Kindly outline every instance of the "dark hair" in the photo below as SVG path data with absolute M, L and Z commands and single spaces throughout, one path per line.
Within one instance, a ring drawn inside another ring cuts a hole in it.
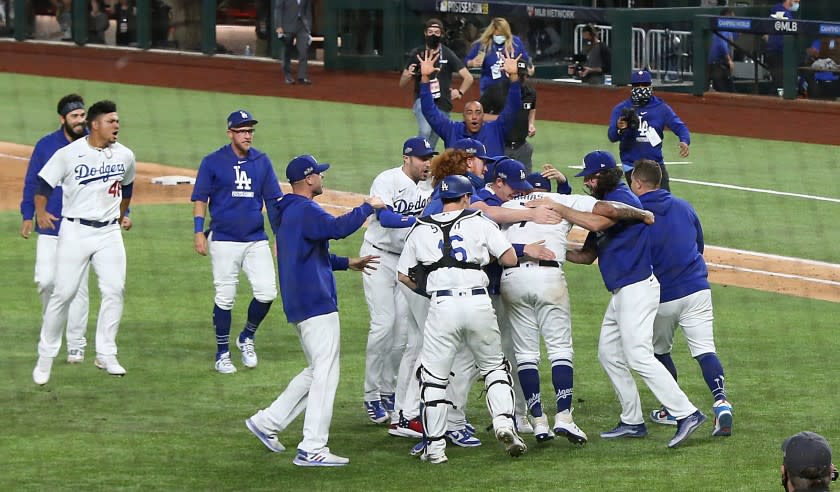
M 639 159 L 634 164 L 634 168 L 632 172 L 632 178 L 652 187 L 657 188 L 660 186 L 662 175 L 661 169 L 658 163 L 654 161 L 645 159 Z
M 441 200 L 443 204 L 454 203 L 459 201 L 464 197 L 462 196 L 467 196 L 471 195 L 471 193 L 467 193 L 467 194 L 459 196 L 460 197 L 450 198 L 441 198 Z
M 65 96 L 60 99 L 57 105 L 57 113 L 62 116 L 64 116 L 69 113 L 77 109 L 84 109 L 84 102 L 83 97 L 77 94 L 73 93 Z
M 789 476 L 788 479 L 791 484 L 795 487 L 795 490 L 828 490 L 831 480 L 831 474 L 827 472 L 827 474 L 821 476 L 812 466 L 804 470 L 809 476 L 805 477 L 801 476 Z
M 90 106 L 87 112 L 87 123 L 88 125 L 98 117 L 104 114 L 112 113 L 117 111 L 117 106 L 113 101 L 107 100 L 102 100 L 104 101 L 99 101 Z
M 597 31 L 595 27 L 590 24 L 588 24 L 583 27 L 582 32 L 591 34 L 593 37 L 597 37 Z
M 601 200 L 608 193 L 614 190 L 622 180 L 624 174 L 622 169 L 618 167 L 595 173 L 598 180 L 597 187 L 592 192 L 592 196 Z
M 442 21 L 436 18 L 431 18 L 426 21 L 426 22 L 424 26 L 424 31 L 429 28 L 431 27 L 435 27 L 435 26 L 441 29 L 442 30 L 444 29 L 444 25 Z

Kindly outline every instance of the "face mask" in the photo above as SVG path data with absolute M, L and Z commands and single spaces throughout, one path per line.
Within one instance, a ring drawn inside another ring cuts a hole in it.
M 652 87 L 633 87 L 631 90 L 631 99 L 634 105 L 639 106 L 643 106 L 647 104 L 650 100 L 652 96 Z
M 427 46 L 432 49 L 437 49 L 440 44 L 441 36 L 437 35 L 429 35 L 425 37 L 425 41 Z
M 504 44 L 506 40 L 506 36 L 502 35 L 494 35 L 493 37 L 494 43 L 499 44 Z
M 793 3 L 790 9 L 793 12 L 795 12 L 799 10 L 800 4 L 798 3 Z

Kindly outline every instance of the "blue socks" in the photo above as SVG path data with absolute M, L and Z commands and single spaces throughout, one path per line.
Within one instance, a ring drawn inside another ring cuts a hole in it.
M 222 354 L 229 351 L 229 336 L 231 324 L 231 311 L 223 309 L 214 304 L 213 317 L 213 323 L 216 335 L 217 351 L 217 359 Z
M 658 359 L 667 370 L 671 374 L 675 381 L 677 380 L 677 370 L 675 365 L 671 357 L 670 352 L 665 354 L 654 354 L 656 359 Z
M 272 302 L 263 303 L 254 298 L 249 305 L 247 321 L 239 337 L 240 342 L 247 338 L 255 339 L 255 333 L 259 325 L 266 316 L 269 311 Z
M 540 379 L 536 364 L 532 363 L 523 363 L 519 364 L 518 375 L 524 396 L 525 396 L 528 409 L 532 416 L 539 417 L 543 414 L 541 405 L 540 386 Z
M 559 359 L 552 362 L 552 381 L 555 392 L 557 411 L 559 413 L 564 411 L 571 410 L 573 395 L 573 366 L 571 360 Z
M 726 396 L 724 376 L 722 365 L 718 357 L 713 351 L 696 357 L 696 359 L 700 365 L 703 376 L 712 394 L 715 401 L 726 400 Z

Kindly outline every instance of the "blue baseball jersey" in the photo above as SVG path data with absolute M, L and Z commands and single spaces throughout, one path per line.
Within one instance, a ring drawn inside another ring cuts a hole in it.
M 250 148 L 245 158 L 238 158 L 229 143 L 205 157 L 201 162 L 191 198 L 192 201 L 209 202 L 209 210 L 211 218 L 210 229 L 214 241 L 250 242 L 268 239 L 264 228 L 263 201 L 272 213 L 270 205 L 283 195 L 271 162 L 267 155 L 254 148 Z
M 36 144 L 29 162 L 25 176 L 22 200 L 20 204 L 20 210 L 23 220 L 33 220 L 35 211 L 34 196 L 38 188 L 38 174 L 55 152 L 69 144 L 69 143 L 62 127 L 55 131 L 42 137 Z M 62 217 L 63 193 L 61 186 L 56 186 L 48 198 L 46 211 L 56 217 Z M 56 236 L 59 232 L 61 221 L 56 221 L 54 229 L 42 229 L 35 222 L 35 231 L 41 234 Z
M 269 214 L 272 219 L 271 225 L 277 239 L 277 250 L 279 282 L 284 311 L 289 323 L 297 323 L 313 317 L 338 311 L 337 288 L 332 270 L 347 270 L 350 259 L 330 254 L 328 240 L 345 238 L 360 228 L 373 211 L 372 207 L 366 203 L 339 217 L 335 217 L 326 212 L 313 200 L 297 194 L 288 194 L 269 205 L 277 210 L 277 214 Z M 281 226 L 283 234 L 277 234 Z
M 598 265 L 607 290 L 612 291 L 648 278 L 653 273 L 650 248 L 649 227 L 642 222 L 619 222 L 604 231 L 595 233 L 591 231 L 586 241 L 589 245 L 593 240 L 598 253 Z M 636 207 L 641 209 L 641 204 L 639 200 L 624 183 L 619 183 L 617 187 L 605 196 L 602 200 L 619 202 Z
M 500 82 L 509 78 L 503 67 L 504 63 L 504 59 L 505 43 L 497 44 L 491 40 L 490 47 L 486 52 L 481 69 L 480 84 L 480 92 L 483 93 L 487 87 Z M 530 65 L 530 59 L 526 50 L 524 44 L 518 36 L 512 36 L 512 43 L 514 51 L 513 56 L 522 56 L 521 60 Z M 477 56 L 481 48 L 480 43 L 474 43 L 470 51 L 464 59 L 465 63 L 469 62 Z M 492 155 L 502 155 L 500 154 L 489 154 Z
M 660 302 L 668 302 L 709 288 L 707 267 L 703 257 L 704 245 L 703 233 L 699 218 L 691 205 L 684 200 L 676 197 L 666 190 L 660 189 L 643 194 L 639 199 L 644 208 L 654 213 L 656 221 L 649 228 L 653 271 L 660 283 Z
M 619 142 L 619 152 L 624 171 L 632 170 L 634 161 L 641 159 L 648 159 L 663 164 L 662 145 L 664 138 L 664 130 L 666 126 L 679 138 L 680 142 L 690 144 L 690 134 L 687 126 L 665 102 L 653 95 L 651 99 L 646 105 L 635 108 L 639 119 L 639 126 L 637 130 L 627 129 L 622 135 L 618 135 L 617 122 L 623 109 L 634 107 L 630 98 L 619 103 L 612 111 L 608 133 L 608 137 L 611 142 Z M 654 146 L 650 139 L 651 132 L 655 132 L 660 141 Z
M 420 88 L 421 109 L 425 118 L 431 127 L 444 141 L 445 147 L 449 148 L 458 140 L 464 138 L 472 138 L 478 140 L 485 145 L 487 156 L 499 156 L 504 155 L 506 137 L 513 125 L 517 111 L 521 106 L 521 92 L 520 81 L 511 84 L 505 106 L 502 112 L 496 120 L 483 123 L 481 127 L 477 133 L 472 133 L 468 130 L 464 121 L 452 121 L 447 114 L 440 111 L 436 105 L 431 93 L 429 83 L 421 83 Z

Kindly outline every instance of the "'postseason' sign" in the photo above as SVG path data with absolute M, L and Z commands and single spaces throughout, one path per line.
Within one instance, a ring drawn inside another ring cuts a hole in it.
M 489 11 L 489 4 L 481 2 L 460 1 L 446 0 L 438 0 L 437 5 L 437 11 L 442 12 L 473 14 L 480 14 L 487 15 Z

